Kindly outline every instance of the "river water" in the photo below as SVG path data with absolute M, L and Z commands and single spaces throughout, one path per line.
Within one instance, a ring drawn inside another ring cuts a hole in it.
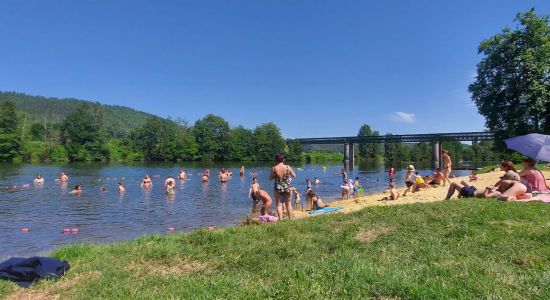
M 199 227 L 213 226 L 220 227 L 237 224 L 250 213 L 252 205 L 248 193 L 251 182 L 251 172 L 256 172 L 263 189 L 273 195 L 271 185 L 267 180 L 270 170 L 270 165 L 245 164 L 246 174 L 241 178 L 238 173 L 240 165 L 230 164 L 217 164 L 183 163 L 179 164 L 145 163 L 124 165 L 104 164 L 74 164 L 61 165 L 24 165 L 2 164 L 0 170 L 0 258 L 17 255 L 24 256 L 46 254 L 63 245 L 81 242 L 105 243 L 134 238 L 145 234 L 166 233 L 171 226 L 178 231 L 186 231 Z M 338 174 L 342 168 L 341 164 L 308 164 L 294 166 L 298 176 L 292 183 L 302 193 L 306 188 L 305 179 L 319 177 L 321 184 L 313 187 L 321 197 L 329 202 L 339 196 L 342 177 Z M 383 165 L 360 165 L 349 171 L 349 178 L 360 177 L 367 193 L 380 192 L 387 188 L 387 175 Z M 176 197 L 168 198 L 163 191 L 164 179 L 169 175 L 177 177 L 178 171 L 182 166 L 188 175 L 188 180 L 177 184 Z M 211 182 L 204 184 L 199 181 L 205 168 L 209 168 L 214 176 L 219 168 L 230 168 L 235 175 L 225 184 L 221 184 L 213 175 Z M 145 173 L 151 175 L 155 186 L 149 190 L 140 189 L 140 182 Z M 70 177 L 69 185 L 63 185 L 55 181 L 62 170 Z M 68 193 L 74 184 L 81 184 L 84 190 L 79 197 Z M 46 184 L 37 187 L 31 182 L 36 174 L 42 174 Z M 123 181 L 128 192 L 120 194 L 116 186 L 119 181 Z M 396 173 L 396 183 L 402 183 L 406 171 L 402 170 Z M 63 233 L 64 228 L 78 228 L 78 234 Z M 465 175 L 469 171 L 455 171 L 457 176 Z M 427 169 L 418 168 L 424 175 L 429 173 Z M 107 192 L 99 192 L 100 187 L 105 187 Z M 30 232 L 22 232 L 21 228 L 28 228 Z

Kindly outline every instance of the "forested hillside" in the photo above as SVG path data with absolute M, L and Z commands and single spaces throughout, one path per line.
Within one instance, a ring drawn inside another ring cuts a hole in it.
M 29 118 L 28 123 L 39 122 L 60 123 L 69 115 L 77 110 L 81 105 L 86 103 L 91 104 L 91 102 L 72 98 L 59 98 L 25 95 L 27 94 L 12 92 L 0 92 L 0 102 L 11 101 Z M 104 113 L 103 120 L 106 127 L 113 131 L 114 134 L 118 136 L 128 133 L 133 129 L 143 125 L 146 121 L 152 115 L 144 112 L 138 111 L 128 107 L 111 105 L 102 105 L 104 109 Z

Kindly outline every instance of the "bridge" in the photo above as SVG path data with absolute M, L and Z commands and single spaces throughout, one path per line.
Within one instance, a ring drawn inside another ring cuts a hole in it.
M 432 161 L 434 168 L 440 166 L 441 160 L 441 143 L 449 141 L 470 141 L 474 144 L 480 141 L 487 141 L 495 139 L 490 132 L 460 132 L 458 133 L 442 133 L 420 134 L 391 135 L 373 136 L 361 136 L 339 137 L 315 138 L 303 138 L 297 139 L 302 145 L 313 144 L 344 144 L 344 162 L 346 165 L 353 161 L 355 156 L 354 148 L 355 144 L 368 144 L 375 143 L 379 144 L 390 143 L 418 143 L 422 142 L 431 143 L 432 147 Z

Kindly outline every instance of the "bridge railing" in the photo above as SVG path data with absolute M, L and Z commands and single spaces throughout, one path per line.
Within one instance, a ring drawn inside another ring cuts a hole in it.
M 296 139 L 302 144 L 338 144 L 355 143 L 359 144 L 366 143 L 396 143 L 400 142 L 405 143 L 432 142 L 457 141 L 484 141 L 493 140 L 494 138 L 492 134 L 488 132 L 460 132 L 458 133 L 442 133 L 420 134 L 389 135 L 361 137 L 357 136 L 345 137 L 310 138 L 304 138 Z

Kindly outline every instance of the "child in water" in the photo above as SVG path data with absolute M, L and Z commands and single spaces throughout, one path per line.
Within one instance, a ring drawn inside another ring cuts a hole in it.
M 175 193 L 174 183 L 172 181 L 168 181 L 166 185 L 166 194 L 170 195 L 174 195 Z
M 68 193 L 75 195 L 80 195 L 82 191 L 82 189 L 81 185 L 75 185 L 72 191 Z
M 126 190 L 122 182 L 118 182 L 118 188 L 119 192 L 124 193 L 122 192 L 126 192 Z

